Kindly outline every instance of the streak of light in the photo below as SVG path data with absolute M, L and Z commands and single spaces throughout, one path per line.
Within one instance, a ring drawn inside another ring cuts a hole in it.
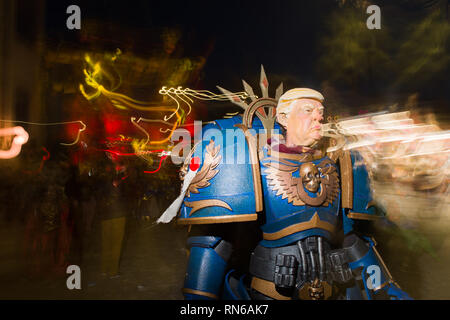
M 40 149 L 46 153 L 46 154 L 43 155 L 38 169 L 36 171 L 30 170 L 26 170 L 24 171 L 27 175 L 28 174 L 36 175 L 41 173 L 43 169 L 45 162 L 45 161 L 49 160 L 51 155 L 50 154 L 48 150 L 44 147 L 43 147 Z
M 31 125 L 46 126 L 62 125 L 67 124 L 72 124 L 77 123 L 81 124 L 82 128 L 78 130 L 77 137 L 75 141 L 71 143 L 59 143 L 62 145 L 67 146 L 71 146 L 77 144 L 79 140 L 81 133 L 81 132 L 85 131 L 86 127 L 86 126 L 81 120 L 64 122 L 44 123 L 29 122 L 25 121 L 13 120 L 0 120 L 0 122 L 13 123 L 19 123 Z
M 182 119 L 179 101 L 172 97 L 177 103 L 176 108 L 172 107 L 156 106 L 152 103 L 136 100 L 126 95 L 109 90 L 99 83 L 97 79 L 101 73 L 104 73 L 99 63 L 94 64 L 88 55 L 84 58 L 94 71 L 90 72 L 86 69 L 83 70 L 86 84 L 95 90 L 95 92 L 89 95 L 81 83 L 79 86 L 80 91 L 87 100 L 91 100 L 97 98 L 102 94 L 107 97 L 116 108 L 123 109 L 133 109 L 148 112 L 170 112 L 169 116 L 164 116 L 163 120 L 139 118 L 136 122 L 134 117 L 130 119 L 134 126 L 135 126 L 146 135 L 146 144 L 162 144 L 169 140 L 177 126 L 181 124 Z M 165 139 L 157 141 L 151 141 L 147 131 L 137 124 L 141 121 L 151 122 L 152 121 L 159 121 L 172 127 L 169 129 L 164 129 L 160 128 L 160 132 L 165 133 L 170 131 L 169 136 Z M 176 115 L 176 120 L 174 123 L 166 122 L 171 118 Z M 186 103 L 189 104 L 187 100 L 179 98 Z
M 250 95 L 246 92 L 238 92 L 227 94 L 216 94 L 211 92 L 207 90 L 195 90 L 188 88 L 184 88 L 184 89 L 180 86 L 176 88 L 172 87 L 168 89 L 165 85 L 158 91 L 162 95 L 167 95 L 176 102 L 177 106 L 177 111 L 180 106 L 178 99 L 182 101 L 188 106 L 189 110 L 186 115 L 189 115 L 192 109 L 193 98 L 205 101 L 209 101 L 213 100 L 220 101 L 227 101 L 231 98 L 233 98 L 245 100 L 249 98 L 256 98 L 258 96 Z M 172 113 L 170 116 L 165 117 L 165 121 L 169 120 L 173 115 Z
M 159 165 L 157 169 L 153 171 L 144 171 L 144 173 L 150 173 L 150 174 L 158 172 L 161 168 L 162 162 L 163 161 L 169 156 L 167 155 L 163 155 L 160 160 L 159 163 Z
M 448 188 L 450 169 L 450 131 L 441 130 L 437 124 L 415 123 L 410 117 L 410 112 L 406 112 L 378 114 L 333 122 L 323 125 L 323 134 L 336 139 L 338 146 L 327 148 L 329 152 L 335 151 L 341 148 L 345 150 L 355 150 L 361 155 L 369 171 L 369 175 L 377 181 L 383 181 L 397 185 L 401 183 L 404 189 L 409 188 L 415 192 L 427 191 L 427 196 L 436 200 L 434 206 L 442 203 L 441 199 L 448 199 L 448 195 L 441 194 Z
M 160 130 L 160 132 L 165 133 L 169 131 L 173 132 L 177 126 L 182 122 L 180 114 L 181 114 L 180 105 L 178 101 L 174 97 L 170 97 L 177 102 L 177 106 L 175 109 L 172 107 L 163 107 L 157 106 L 153 103 L 146 102 L 137 100 L 121 93 L 113 92 L 116 88 L 110 90 L 106 89 L 103 85 L 98 82 L 98 78 L 100 74 L 105 72 L 101 67 L 99 63 L 94 64 L 88 55 L 86 55 L 85 59 L 93 70 L 91 72 L 86 69 L 83 70 L 86 84 L 95 90 L 93 94 L 88 94 L 85 89 L 84 85 L 80 84 L 79 87 L 80 91 L 87 100 L 91 100 L 97 98 L 102 94 L 107 97 L 116 108 L 123 109 L 133 109 L 148 112 L 172 112 L 169 116 L 164 116 L 164 121 L 166 122 L 174 116 L 176 115 L 177 120 L 174 124 L 170 123 L 169 125 L 174 127 L 171 129 Z M 168 138 L 161 141 L 153 141 L 152 144 L 163 143 L 171 138 L 171 134 Z M 181 97 L 178 97 L 183 101 L 189 105 L 189 102 Z M 135 126 L 137 124 L 132 121 Z M 148 136 L 148 140 L 150 140 Z
M 117 156 L 138 156 L 141 154 L 153 154 L 159 152 L 156 155 L 160 157 L 159 164 L 157 169 L 153 171 L 144 171 L 144 173 L 154 173 L 158 172 L 161 168 L 162 162 L 171 154 L 161 149 L 158 150 L 144 151 L 137 153 L 123 153 L 118 151 L 106 149 L 96 149 L 99 151 L 107 152 L 113 154 Z M 124 180 L 123 177 L 122 180 Z
M 142 154 L 152 154 L 156 152 L 162 152 L 165 150 L 154 150 L 142 151 L 135 153 L 123 153 L 115 150 L 105 149 L 98 149 L 96 150 L 106 152 L 119 156 L 138 156 Z
M 180 125 L 181 121 L 181 117 L 177 111 L 176 109 L 174 112 L 177 118 L 177 120 L 173 123 L 169 123 L 173 127 L 169 129 L 171 133 L 164 139 L 155 141 L 150 141 L 150 138 L 147 131 L 145 129 L 138 125 L 139 122 L 154 122 L 156 121 L 152 119 L 148 119 L 140 117 L 136 122 L 136 117 L 131 117 L 131 121 L 133 124 L 135 126 L 145 134 L 147 138 L 145 145 L 149 144 L 152 145 L 164 144 L 165 142 L 169 141 L 173 134 L 176 128 Z M 174 110 L 172 108 L 164 107 L 158 107 L 158 109 L 153 110 L 156 111 L 170 111 Z M 162 132 L 161 129 L 160 132 Z
M 47 154 L 43 155 L 43 156 L 41 160 L 40 166 L 37 173 L 40 173 L 42 171 L 45 161 L 49 160 L 50 158 L 50 154 L 48 150 L 44 147 L 42 147 L 42 150 Z

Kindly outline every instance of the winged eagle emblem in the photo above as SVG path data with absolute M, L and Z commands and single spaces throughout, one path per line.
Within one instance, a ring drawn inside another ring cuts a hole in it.
M 196 174 L 192 180 L 190 184 L 186 193 L 186 197 L 190 197 L 190 193 L 199 193 L 198 188 L 204 188 L 210 185 L 210 181 L 219 171 L 217 168 L 222 158 L 219 154 L 220 146 L 215 146 L 214 140 L 210 140 L 210 142 L 206 148 L 206 150 L 203 161 L 203 164 L 200 170 Z M 187 171 L 187 166 L 190 162 L 194 149 L 195 151 L 196 145 L 187 158 L 180 172 L 181 176 L 180 175 L 181 180 L 184 180 L 184 177 Z
M 335 200 L 339 192 L 339 179 L 337 171 L 333 165 L 331 160 L 326 159 L 315 166 L 312 162 L 308 162 L 301 165 L 292 166 L 272 161 L 264 164 L 267 177 L 268 184 L 276 194 L 277 196 L 281 195 L 282 199 L 286 199 L 295 206 L 309 205 L 312 206 L 327 206 Z M 317 184 L 318 188 L 317 187 L 316 197 L 311 197 L 305 190 L 306 183 L 311 181 Z M 293 177 L 293 174 L 300 169 L 299 177 Z

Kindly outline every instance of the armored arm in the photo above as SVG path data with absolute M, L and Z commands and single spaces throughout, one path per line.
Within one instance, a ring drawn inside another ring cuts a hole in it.
M 250 163 L 249 156 L 249 148 L 243 131 L 235 126 L 239 119 L 216 120 L 216 123 L 203 128 L 202 141 L 196 145 L 187 159 L 181 171 L 185 173 L 192 171 L 190 163 L 194 158 L 198 159 L 199 165 L 196 169 L 196 174 L 187 187 L 177 220 L 179 224 L 202 226 L 221 225 L 223 230 L 228 230 L 229 223 L 235 223 L 253 221 L 257 220 L 257 199 L 256 194 L 260 194 L 259 186 L 255 186 L 254 182 L 256 173 Z M 196 234 L 188 239 L 187 247 L 190 251 L 183 292 L 186 299 L 203 299 L 234 298 L 226 295 L 227 290 L 222 293 L 222 288 L 227 289 L 229 276 L 228 264 L 232 250 L 232 245 L 226 241 L 219 230 L 209 231 Z M 241 164 L 237 159 L 239 155 L 244 156 Z
M 409 300 L 411 299 L 407 293 L 401 290 L 399 286 L 393 279 L 389 271 L 375 247 L 376 245 L 373 239 L 365 237 L 360 237 L 353 233 L 346 235 L 344 242 L 344 248 L 346 252 L 349 266 L 360 288 L 364 293 L 365 298 L 371 300 L 376 299 Z
M 343 243 L 349 267 L 354 275 L 363 294 L 368 299 L 411 299 L 408 294 L 401 290 L 399 286 L 393 279 L 387 267 L 375 247 L 376 245 L 375 241 L 371 238 L 357 235 L 355 228 L 355 220 L 361 220 L 372 221 L 386 218 L 377 215 L 373 204 L 368 171 L 366 167 L 362 161 L 362 157 L 356 152 L 347 152 L 341 154 L 339 158 L 342 182 L 342 206 L 343 226 L 345 238 Z M 348 295 L 352 294 L 349 289 Z
M 195 236 L 188 239 L 187 245 L 190 251 L 183 292 L 185 299 L 189 300 L 208 299 L 218 299 L 220 296 L 220 292 L 226 272 L 228 261 L 232 252 L 232 247 L 230 243 L 219 237 L 207 236 Z

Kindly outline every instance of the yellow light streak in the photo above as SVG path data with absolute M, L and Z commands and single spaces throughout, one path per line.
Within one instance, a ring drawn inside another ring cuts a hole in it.
M 169 129 L 164 129 L 160 128 L 160 133 L 166 133 L 170 131 L 170 133 L 167 138 L 156 141 L 150 141 L 150 137 L 145 129 L 138 125 L 139 121 L 150 122 L 162 121 L 161 120 L 140 118 L 135 122 L 136 118 L 131 118 L 131 123 L 146 135 L 146 141 L 145 145 L 149 144 L 150 145 L 163 144 L 169 140 L 177 126 L 181 124 L 183 112 L 177 99 L 170 97 L 178 103 L 176 108 L 172 107 L 156 106 L 152 103 L 136 100 L 124 94 L 118 93 L 108 89 L 98 82 L 100 75 L 106 72 L 101 67 L 100 63 L 93 63 L 92 59 L 86 54 L 85 59 L 93 71 L 83 70 L 85 77 L 85 81 L 87 85 L 95 90 L 92 94 L 88 94 L 83 84 L 79 85 L 80 92 L 88 100 L 92 100 L 98 98 L 101 94 L 108 98 L 115 107 L 119 109 L 132 109 L 147 112 L 172 112 L 169 116 L 165 115 L 162 122 L 172 127 Z M 192 99 L 187 98 L 177 97 L 190 106 L 188 99 L 192 101 Z M 175 116 L 176 118 L 175 122 L 172 123 L 166 122 Z M 112 59 L 114 61 L 117 55 L 121 54 L 120 49 Z
M 177 110 L 179 110 L 180 106 L 178 99 L 184 102 L 188 107 L 188 111 L 186 116 L 190 114 L 192 109 L 193 98 L 200 100 L 207 101 L 227 101 L 231 98 L 238 98 L 242 100 L 245 100 L 249 98 L 256 97 L 258 96 L 251 96 L 245 92 L 238 92 L 227 94 L 216 94 L 211 92 L 207 90 L 195 90 L 188 88 L 184 88 L 184 89 L 180 86 L 176 88 L 172 87 L 168 88 L 164 86 L 159 90 L 159 94 L 166 95 L 176 102 L 177 106 Z M 169 120 L 173 115 L 172 113 L 171 115 L 164 118 L 165 121 Z
M 132 118 L 132 122 L 140 131 L 144 132 L 146 136 L 145 145 L 150 145 L 163 144 L 169 140 L 177 126 L 181 125 L 186 117 L 191 113 L 193 104 L 195 99 L 206 101 L 210 100 L 223 101 L 227 101 L 233 99 L 245 100 L 249 98 L 253 98 L 258 96 L 252 96 L 245 92 L 228 93 L 216 94 L 207 90 L 195 90 L 188 88 L 176 87 L 167 88 L 165 85 L 159 90 L 159 94 L 166 96 L 175 101 L 176 106 L 172 107 L 166 107 L 156 106 L 152 103 L 136 100 L 126 95 L 114 91 L 115 89 L 110 90 L 104 87 L 99 81 L 101 75 L 106 73 L 102 68 L 99 62 L 95 63 L 87 54 L 84 58 L 92 70 L 91 72 L 84 68 L 85 81 L 88 86 L 95 90 L 93 93 L 88 93 L 82 83 L 79 86 L 80 91 L 87 100 L 92 100 L 97 98 L 101 95 L 107 97 L 116 108 L 123 109 L 132 109 L 147 112 L 172 112 L 168 115 L 164 115 L 163 120 L 140 118 L 136 121 Z M 161 128 L 158 130 L 162 133 L 170 132 L 167 138 L 157 141 L 151 141 L 147 131 L 138 124 L 140 121 L 147 122 L 160 122 L 168 125 L 172 128 Z M 119 50 L 112 59 L 113 62 L 121 52 Z M 167 122 L 176 116 L 175 123 Z M 187 106 L 187 112 L 182 106 Z
M 81 133 L 81 132 L 85 131 L 85 130 L 87 126 L 80 120 L 64 122 L 43 123 L 31 122 L 16 120 L 0 120 L 0 122 L 11 123 L 17 123 L 33 125 L 44 126 L 52 126 L 57 125 L 72 124 L 77 123 L 81 124 L 82 128 L 78 131 L 76 140 L 74 142 L 70 143 L 59 143 L 62 145 L 67 146 L 71 146 L 77 144 L 79 140 Z

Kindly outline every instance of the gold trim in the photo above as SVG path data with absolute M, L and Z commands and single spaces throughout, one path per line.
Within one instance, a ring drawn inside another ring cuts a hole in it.
M 231 207 L 225 202 L 221 200 L 215 199 L 211 199 L 209 200 L 189 201 L 184 201 L 185 206 L 193 209 L 191 211 L 188 216 L 190 216 L 197 211 L 204 208 L 209 207 L 222 207 L 227 209 L 231 211 L 233 211 Z
M 205 217 L 189 218 L 179 218 L 177 221 L 178 224 L 188 225 L 191 224 L 208 224 L 221 223 L 242 222 L 253 221 L 257 220 L 258 216 L 256 213 L 252 214 L 232 215 L 222 216 Z
M 353 176 L 351 156 L 349 151 L 344 151 L 339 157 L 339 162 L 341 174 L 342 198 L 342 204 L 343 208 L 353 209 Z
M 387 275 L 388 281 L 385 282 L 376 288 L 372 289 L 375 291 L 377 291 L 389 284 L 392 284 L 396 286 L 400 289 L 402 288 L 394 281 L 394 280 L 392 276 L 378 251 L 375 246 L 376 246 L 375 238 L 371 237 L 371 241 L 372 240 L 374 244 L 372 247 L 373 251 L 382 267 Z
M 189 185 L 186 195 L 189 199 L 191 193 L 199 193 L 198 189 L 207 187 L 211 184 L 208 182 L 217 175 L 219 171 L 218 167 L 221 161 L 222 157 L 219 153 L 220 149 L 220 145 L 216 147 L 214 141 L 210 139 L 210 142 L 206 148 L 206 150 L 201 168 L 199 169 Z
M 263 233 L 264 240 L 277 240 L 286 236 L 293 234 L 297 232 L 303 231 L 308 229 L 317 228 L 323 229 L 327 231 L 332 232 L 335 230 L 335 226 L 328 222 L 321 220 L 316 211 L 312 218 L 308 221 L 295 224 L 287 227 L 279 231 L 272 233 Z
M 328 282 L 320 280 L 316 277 L 313 281 L 304 283 L 298 292 L 298 297 L 302 300 L 327 300 L 332 294 L 333 288 Z M 320 293 L 321 291 L 322 295 L 316 296 L 315 293 Z
M 332 164 L 331 160 L 326 159 L 315 165 L 311 162 L 306 162 L 299 166 L 287 166 L 278 162 L 271 162 L 262 164 L 266 167 L 265 173 L 267 181 L 272 190 L 277 196 L 281 195 L 282 199 L 287 199 L 288 203 L 291 203 L 295 206 L 300 206 L 307 205 L 317 207 L 322 205 L 327 206 L 335 200 L 339 193 L 339 180 L 336 168 Z M 320 179 L 321 190 L 316 197 L 309 196 L 304 189 L 305 187 L 303 181 L 307 173 L 308 166 L 312 169 L 316 168 L 321 171 L 322 176 Z M 293 173 L 299 170 L 299 177 L 294 179 Z
M 277 102 L 275 99 L 267 97 L 262 97 L 252 102 L 245 111 L 242 117 L 242 124 L 248 128 L 252 128 L 252 124 L 253 120 L 255 114 L 260 119 L 262 124 L 268 135 L 268 139 L 270 137 L 271 131 L 274 127 L 274 125 L 276 118 L 276 112 Z M 267 107 L 269 109 L 267 114 L 264 108 Z M 262 108 L 262 112 L 258 109 Z
M 374 252 L 382 266 L 386 273 L 390 281 L 394 282 L 392 276 L 384 262 L 374 245 L 372 248 Z
M 379 286 L 375 288 L 371 289 L 372 290 L 375 292 L 383 288 L 391 283 L 390 281 L 387 281 L 385 282 Z
M 255 209 L 257 213 L 263 211 L 263 200 L 261 180 L 260 168 L 257 150 L 257 142 L 255 137 L 248 132 L 248 128 L 242 124 L 236 124 L 235 126 L 241 129 L 245 135 L 249 150 L 249 153 L 252 171 L 252 175 L 254 187 L 255 203 Z
M 354 219 L 363 220 L 377 220 L 382 218 L 384 217 L 380 216 L 364 213 L 359 213 L 350 211 L 347 215 L 347 217 Z
M 207 292 L 203 291 L 186 288 L 184 288 L 183 287 L 182 292 L 188 294 L 192 294 L 209 297 L 210 298 L 218 300 L 218 296 L 212 293 Z
M 261 278 L 253 277 L 251 283 L 251 288 L 271 298 L 278 300 L 292 300 L 290 297 L 284 296 L 277 292 L 275 286 L 273 282 L 262 279 Z
M 289 161 L 284 159 L 278 158 L 274 158 L 269 156 L 264 158 L 263 156 L 263 160 L 265 161 L 272 162 L 278 162 L 282 164 L 294 167 L 298 167 L 298 163 L 289 162 Z M 265 165 L 264 163 L 263 165 Z
M 371 290 L 376 291 L 377 291 L 384 288 L 386 286 L 390 284 L 392 284 L 399 288 L 400 289 L 401 289 L 399 285 L 394 281 L 391 279 L 390 279 L 379 286 Z
M 376 202 L 373 200 L 369 202 L 368 203 L 366 206 L 365 210 L 369 210 L 367 209 L 376 205 Z
M 293 181 L 297 181 L 296 187 L 298 196 L 304 203 L 308 205 L 317 207 L 323 204 L 327 198 L 328 194 L 327 189 L 327 185 L 324 183 L 320 183 L 321 187 L 320 191 L 315 198 L 311 197 L 306 193 L 303 182 L 301 179 L 303 179 L 303 177 L 295 180 Z M 302 170 L 302 168 L 299 169 Z
M 336 162 L 339 158 L 341 154 L 342 150 L 337 150 L 339 151 L 329 152 L 328 151 L 327 155 L 332 161 L 336 163 Z
M 199 144 L 203 142 L 201 141 L 200 141 L 196 143 L 186 157 L 180 170 L 179 175 L 181 180 L 184 180 L 184 178 L 188 171 L 188 167 L 192 159 L 192 156 L 194 153 Z

